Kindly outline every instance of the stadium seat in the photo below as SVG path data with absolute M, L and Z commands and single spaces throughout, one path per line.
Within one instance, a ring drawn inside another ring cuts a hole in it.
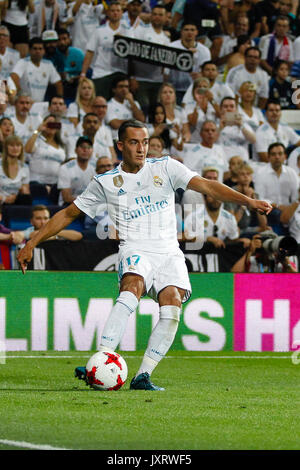
M 281 118 L 281 122 L 287 124 L 292 127 L 295 131 L 300 132 L 300 110 L 282 110 Z

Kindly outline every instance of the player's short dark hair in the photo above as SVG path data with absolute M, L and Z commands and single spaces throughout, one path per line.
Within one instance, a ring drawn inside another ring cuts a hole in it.
M 147 129 L 146 125 L 142 122 L 135 119 L 131 119 L 124 121 L 121 125 L 118 131 L 118 140 L 123 142 L 128 128 L 145 128 Z
M 270 154 L 271 150 L 275 147 L 281 146 L 283 149 L 285 153 L 286 151 L 286 149 L 283 143 L 279 142 L 275 142 L 271 143 L 268 147 L 268 154 Z

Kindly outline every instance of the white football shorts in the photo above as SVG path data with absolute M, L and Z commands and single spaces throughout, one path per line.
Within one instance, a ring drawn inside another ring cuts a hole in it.
M 191 295 L 191 286 L 186 265 L 184 256 L 182 252 L 179 248 L 176 252 L 166 254 L 146 252 L 141 250 L 125 247 L 121 247 L 119 251 L 118 260 L 118 266 L 119 284 L 124 274 L 129 273 L 136 274 L 142 276 L 145 282 L 146 292 L 153 300 L 157 301 L 159 293 L 167 286 L 175 286 L 185 290 L 185 295 L 183 299 L 183 303 L 187 301 Z

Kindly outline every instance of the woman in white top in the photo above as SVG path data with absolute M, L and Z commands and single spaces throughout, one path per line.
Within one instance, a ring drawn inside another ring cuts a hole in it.
M 253 104 L 256 98 L 256 85 L 250 81 L 242 82 L 239 92 L 240 99 L 238 106 L 238 113 L 242 116 L 243 122 L 249 125 L 255 134 L 259 126 L 265 122 L 264 116 L 260 108 L 254 106 Z M 256 152 L 254 146 L 251 145 L 250 148 L 252 155 L 252 159 L 256 161 L 259 160 Z
M 192 95 L 194 99 L 194 104 L 186 105 L 185 111 L 188 117 L 189 125 L 190 123 L 191 137 L 190 142 L 195 143 L 199 143 L 200 139 L 200 132 L 202 125 L 204 121 L 211 120 L 216 121 L 216 118 L 220 117 L 220 111 L 219 106 L 214 99 L 213 95 L 209 89 L 210 83 L 208 79 L 204 77 L 199 77 L 201 78 L 196 79 L 193 84 Z
M 190 141 L 190 135 L 191 137 L 190 129 L 187 117 L 185 110 L 176 104 L 176 91 L 173 85 L 169 83 L 164 83 L 160 88 L 158 94 L 158 100 L 164 107 L 166 114 L 166 120 L 167 124 L 173 124 L 173 129 L 177 134 L 180 130 L 181 139 L 177 139 L 179 144 L 181 140 L 184 143 Z
M 0 153 L 2 153 L 3 149 L 3 145 L 6 138 L 9 136 L 14 134 L 14 126 L 10 118 L 6 117 L 4 117 L 0 119 Z
M 6 26 L 10 33 L 10 43 L 20 54 L 21 58 L 24 58 L 28 53 L 29 49 L 28 44 L 29 40 L 28 17 L 28 13 L 34 13 L 35 9 L 34 4 L 34 0 L 5 0 L 0 2 L 2 25 Z
M 93 81 L 87 78 L 82 78 L 79 83 L 76 96 L 75 102 L 71 103 L 68 109 L 67 116 L 74 125 L 76 127 L 79 122 L 82 121 L 84 116 L 88 113 L 93 112 L 92 104 L 96 96 L 95 87 Z
M 29 154 L 30 183 L 31 187 L 31 192 L 33 192 L 32 186 L 37 185 L 44 186 L 49 194 L 49 197 L 52 202 L 56 204 L 58 199 L 57 183 L 58 179 L 58 175 L 61 164 L 65 162 L 66 158 L 66 151 L 60 135 L 61 124 L 57 119 L 55 115 L 50 115 L 45 118 L 38 128 L 27 141 L 25 147 L 25 152 Z
M 0 198 L 1 204 L 31 204 L 31 199 L 29 185 L 29 168 L 24 162 L 24 153 L 22 140 L 18 137 L 14 135 L 10 135 L 4 140 L 3 153 L 0 170 Z

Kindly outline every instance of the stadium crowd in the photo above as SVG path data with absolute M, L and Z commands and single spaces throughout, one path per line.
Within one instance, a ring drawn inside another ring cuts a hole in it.
M 221 203 L 209 197 L 190 191 L 176 193 L 179 240 L 212 243 L 217 250 L 229 243 L 240 243 L 253 254 L 260 233 L 291 236 L 300 244 L 300 95 L 300 17 L 299 0 L 74 0 L 0 0 L 1 25 L 0 30 L 0 202 L 3 215 L 7 207 L 29 206 L 33 209 L 31 221 L 36 209 L 49 218 L 47 205 L 61 207 L 72 202 L 84 189 L 94 174 L 111 170 L 120 163 L 121 156 L 116 145 L 119 127 L 127 119 L 134 118 L 145 123 L 149 131 L 149 157 L 160 158 L 168 154 L 206 178 L 219 180 L 252 198 L 264 199 L 272 203 L 273 211 L 267 216 L 249 212 L 248 208 Z M 115 34 L 193 52 L 193 64 L 190 72 L 120 57 L 112 51 Z M 109 232 L 110 220 L 106 210 L 94 220 L 84 217 L 79 235 L 67 239 L 96 238 Z M 1 244 L 20 245 L 37 226 L 28 221 L 29 230 L 12 230 L 7 219 L 7 227 L 0 224 Z M 288 124 L 281 118 L 286 111 L 294 111 L 299 127 Z M 195 232 L 193 224 L 196 219 L 204 221 L 203 229 Z M 290 272 L 297 271 L 294 264 Z

